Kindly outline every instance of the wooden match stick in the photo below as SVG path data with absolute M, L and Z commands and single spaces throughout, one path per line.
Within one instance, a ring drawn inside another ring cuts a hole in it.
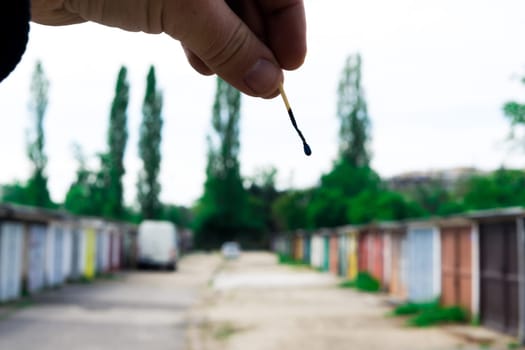
M 310 146 L 307 143 L 302 133 L 299 129 L 296 122 L 295 118 L 289 103 L 288 99 L 284 90 L 282 82 L 281 82 L 279 86 L 279 90 L 284 103 L 288 113 L 289 117 L 294 128 L 303 142 L 303 146 L 304 152 L 309 157 L 312 153 Z

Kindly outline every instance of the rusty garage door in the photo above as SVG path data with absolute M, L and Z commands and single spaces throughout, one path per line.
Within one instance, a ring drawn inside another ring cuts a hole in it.
M 460 226 L 458 227 L 450 227 L 442 228 L 441 233 L 441 241 L 442 247 L 441 251 L 442 257 L 442 291 L 441 300 L 443 304 L 447 306 L 458 305 L 470 313 L 472 312 L 472 261 L 471 226 Z
M 518 277 L 517 230 L 515 220 L 495 223 L 484 223 L 480 225 L 480 294 L 481 320 L 484 325 L 514 335 L 518 333 L 519 314 L 518 303 L 519 278 Z

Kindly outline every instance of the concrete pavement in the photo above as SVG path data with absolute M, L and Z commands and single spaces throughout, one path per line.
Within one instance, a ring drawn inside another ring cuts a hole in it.
M 370 350 L 477 350 L 481 349 L 505 350 L 514 346 L 513 340 L 500 334 L 489 341 L 478 342 L 479 338 L 461 336 L 458 332 L 481 333 L 486 336 L 487 330 L 480 327 L 458 326 L 419 328 L 406 327 L 404 318 L 396 318 L 386 316 L 392 309 L 386 304 L 386 296 L 381 294 L 375 295 L 337 287 L 339 279 L 327 273 L 320 273 L 309 268 L 278 265 L 275 255 L 261 252 L 257 253 L 243 253 L 240 259 L 222 264 L 203 300 L 192 309 L 192 323 L 190 328 L 191 350 L 198 350 Z
M 142 272 L 124 273 L 111 280 L 99 280 L 90 284 L 78 284 L 65 286 L 59 290 L 47 291 L 28 301 L 20 303 L 17 310 L 4 310 L 4 316 L 0 321 L 0 349 L 35 350 L 100 350 L 113 349 L 184 350 L 186 345 L 187 311 L 200 297 L 200 293 L 221 261 L 217 255 L 195 255 L 182 259 L 178 272 Z

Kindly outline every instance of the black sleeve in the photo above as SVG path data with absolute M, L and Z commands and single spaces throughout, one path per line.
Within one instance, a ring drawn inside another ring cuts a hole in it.
M 30 12 L 30 0 L 0 0 L 2 3 L 0 11 L 0 82 L 4 80 L 7 76 L 13 70 L 20 60 L 25 50 L 28 39 Z

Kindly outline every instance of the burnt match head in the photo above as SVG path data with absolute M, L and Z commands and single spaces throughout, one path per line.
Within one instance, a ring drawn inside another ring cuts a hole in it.
M 305 142 L 304 141 L 303 146 L 305 155 L 310 156 L 312 153 L 310 146 Z
M 303 147 L 305 155 L 310 156 L 312 153 L 310 146 L 307 143 L 302 133 L 298 127 L 293 113 L 284 90 L 282 83 L 281 82 L 279 89 L 290 119 L 291 123 L 301 139 L 303 143 Z

